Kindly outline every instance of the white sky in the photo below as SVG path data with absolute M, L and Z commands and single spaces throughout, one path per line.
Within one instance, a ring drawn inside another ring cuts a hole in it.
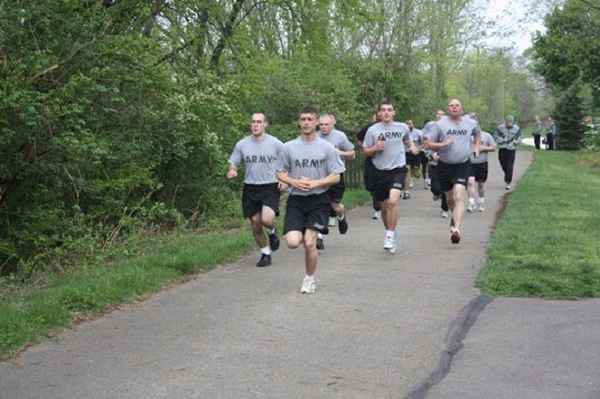
M 537 30 L 543 31 L 543 17 L 542 12 L 536 13 L 531 12 L 532 8 L 541 3 L 541 0 L 476 0 L 476 7 L 485 8 L 485 15 L 487 19 L 492 20 L 496 22 L 496 29 L 509 31 L 509 36 L 501 38 L 497 35 L 486 40 L 486 43 L 491 46 L 514 47 L 519 54 L 532 45 L 531 36 Z

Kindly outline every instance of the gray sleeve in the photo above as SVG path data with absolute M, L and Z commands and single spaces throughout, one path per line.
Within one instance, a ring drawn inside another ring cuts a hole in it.
M 238 141 L 234 147 L 233 151 L 229 158 L 229 163 L 237 167 L 239 166 L 242 159 L 242 155 L 240 142 L 239 143 Z
M 437 123 L 433 123 L 427 130 L 424 136 L 424 138 L 434 143 L 438 142 L 441 131 Z
M 485 143 L 489 146 L 495 146 L 496 144 L 496 143 L 492 135 L 487 135 L 487 143 Z
M 371 129 L 369 129 L 366 134 L 363 143 L 363 147 L 366 148 L 372 147 L 375 144 L 374 135 Z
M 342 133 L 343 140 L 341 144 L 340 145 L 340 149 L 344 151 L 347 151 L 354 150 L 354 144 L 351 142 L 350 141 L 345 133 Z
M 409 146 L 411 141 L 410 134 L 410 133 L 405 131 L 402 138 L 403 143 L 407 148 L 408 151 L 408 146 Z
M 278 157 L 276 171 L 280 172 L 281 171 L 285 171 L 289 172 L 291 168 L 290 158 L 288 149 L 284 146 L 282 146 Z
M 330 146 L 327 151 L 327 169 L 329 174 L 339 174 L 345 172 L 345 166 L 341 163 L 338 155 L 334 147 Z

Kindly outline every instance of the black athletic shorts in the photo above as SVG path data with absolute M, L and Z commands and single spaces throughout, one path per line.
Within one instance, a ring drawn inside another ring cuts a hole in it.
M 455 184 L 463 184 L 466 188 L 468 179 L 471 173 L 471 165 L 469 160 L 463 163 L 455 164 L 450 164 L 439 161 L 438 163 L 437 172 L 442 192 L 447 192 L 452 190 Z
M 471 172 L 470 176 L 474 176 L 475 180 L 479 182 L 483 183 L 487 181 L 488 173 L 488 164 L 487 162 L 484 162 L 480 163 L 471 163 Z
M 373 189 L 374 196 L 377 201 L 383 201 L 389 198 L 390 189 L 402 190 L 404 187 L 404 183 L 407 171 L 407 167 L 401 167 L 390 170 L 381 170 L 375 169 L 374 178 L 374 191 Z
M 424 151 L 421 151 L 419 154 L 421 164 L 423 165 L 427 165 L 429 161 L 429 160 L 427 156 Z
M 406 152 L 406 164 L 412 168 L 416 168 L 420 167 L 421 163 L 420 154 L 416 155 L 409 151 L 410 152 Z
M 244 184 L 242 198 L 242 207 L 244 218 L 250 218 L 262 210 L 263 205 L 272 209 L 277 216 L 279 213 L 279 206 L 280 192 L 278 188 L 278 183 L 273 183 L 271 184 L 258 185 L 250 184 Z
M 337 184 L 330 186 L 327 192 L 328 196 L 330 202 L 337 203 L 341 203 L 345 190 L 344 175 L 340 173 L 340 180 Z
M 328 234 L 328 219 L 331 208 L 328 196 L 326 192 L 323 193 L 305 196 L 297 195 L 290 195 L 288 198 L 284 226 L 284 234 L 290 231 L 299 231 L 303 233 L 307 229 L 315 230 L 324 234 Z

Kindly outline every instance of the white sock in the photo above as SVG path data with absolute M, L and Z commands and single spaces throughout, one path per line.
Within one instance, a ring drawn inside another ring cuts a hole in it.
M 475 203 L 475 199 L 471 197 L 468 199 L 468 201 L 470 205 L 474 205 Z
M 386 238 L 388 238 L 393 239 L 395 234 L 395 231 L 393 230 L 386 230 L 385 232 Z
M 312 280 L 314 280 L 314 275 L 307 275 L 306 273 L 305 278 L 305 279 Z
M 322 233 L 318 233 L 317 237 L 321 239 L 323 239 L 323 237 Z
M 345 215 L 345 214 L 340 215 L 342 216 L 337 216 L 337 219 L 340 221 L 344 219 Z
M 276 228 L 274 227 L 270 229 L 268 228 L 267 227 L 267 231 L 269 235 L 275 234 L 276 230 Z
M 265 246 L 267 247 L 261 248 L 261 253 L 265 255 L 269 255 L 271 254 L 271 250 L 269 246 Z
M 485 202 L 485 198 L 481 197 L 479 199 L 479 204 L 484 204 Z

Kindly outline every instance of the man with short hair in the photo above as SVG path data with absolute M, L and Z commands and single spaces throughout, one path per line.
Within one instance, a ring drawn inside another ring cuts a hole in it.
M 513 172 L 517 145 L 521 142 L 521 130 L 519 126 L 514 123 L 514 117 L 511 115 L 506 115 L 504 122 L 497 127 L 494 133 L 494 138 L 499 149 L 499 161 L 504 173 L 505 190 L 510 190 L 513 177 Z
M 485 185 L 488 175 L 488 152 L 492 152 L 495 151 L 496 145 L 492 135 L 487 132 L 481 131 L 480 148 L 480 153 L 478 157 L 476 157 L 471 153 L 471 174 L 468 181 L 469 202 L 467 208 L 468 213 L 477 210 L 480 212 L 484 212 L 485 196 Z
M 288 247 L 293 249 L 303 244 L 305 251 L 305 273 L 300 292 L 308 294 L 315 293 L 316 287 L 315 273 L 317 268 L 318 252 L 316 246 L 317 232 L 328 234 L 327 223 L 331 205 L 326 191 L 329 187 L 338 183 L 340 179 L 339 175 L 345 171 L 344 166 L 340 163 L 338 154 L 333 146 L 318 136 L 316 129 L 318 122 L 318 111 L 312 107 L 305 107 L 299 115 L 300 136 L 285 143 L 280 158 L 277 174 L 279 181 L 290 186 L 290 192 L 287 203 L 284 231 Z
M 463 116 L 464 112 L 461 102 L 457 99 L 451 99 L 448 104 L 448 116 L 440 119 L 427 131 L 425 139 L 425 147 L 438 152 L 439 157 L 438 172 L 441 188 L 446 193 L 449 207 L 452 213 L 450 228 L 450 239 L 453 244 L 458 244 L 461 239 L 460 229 L 464 213 L 467 181 L 470 173 L 470 158 L 471 152 L 475 152 L 475 157 L 479 157 L 480 135 L 480 130 L 476 120 Z
M 404 187 L 405 176 L 407 172 L 406 163 L 406 148 L 410 149 L 412 153 L 416 154 L 417 150 L 409 135 L 409 129 L 406 124 L 394 121 L 395 113 L 393 104 L 387 100 L 378 105 L 382 120 L 369 128 L 365 136 L 363 150 L 366 157 L 372 157 L 372 161 L 375 168 L 374 173 L 374 194 L 377 201 L 383 202 L 382 213 L 382 219 L 385 229 L 384 249 L 392 253 L 396 252 L 397 243 L 396 230 L 398 215 L 397 205 Z
M 267 121 L 264 113 L 254 113 L 251 119 L 251 135 L 244 138 L 237 142 L 229 159 L 229 168 L 227 174 L 227 179 L 232 179 L 238 176 L 237 169 L 242 162 L 245 167 L 245 173 L 242 200 L 242 208 L 244 217 L 249 219 L 255 241 L 261 250 L 261 257 L 257 263 L 257 267 L 269 266 L 272 262 L 271 253 L 279 248 L 279 239 L 276 233 L 275 222 L 275 217 L 278 212 L 279 206 L 280 190 L 284 189 L 283 185 L 278 182 L 275 172 L 280 153 L 283 148 L 283 143 L 276 138 L 266 133 Z M 263 227 L 267 228 L 269 242 L 268 244 L 263 231 Z

